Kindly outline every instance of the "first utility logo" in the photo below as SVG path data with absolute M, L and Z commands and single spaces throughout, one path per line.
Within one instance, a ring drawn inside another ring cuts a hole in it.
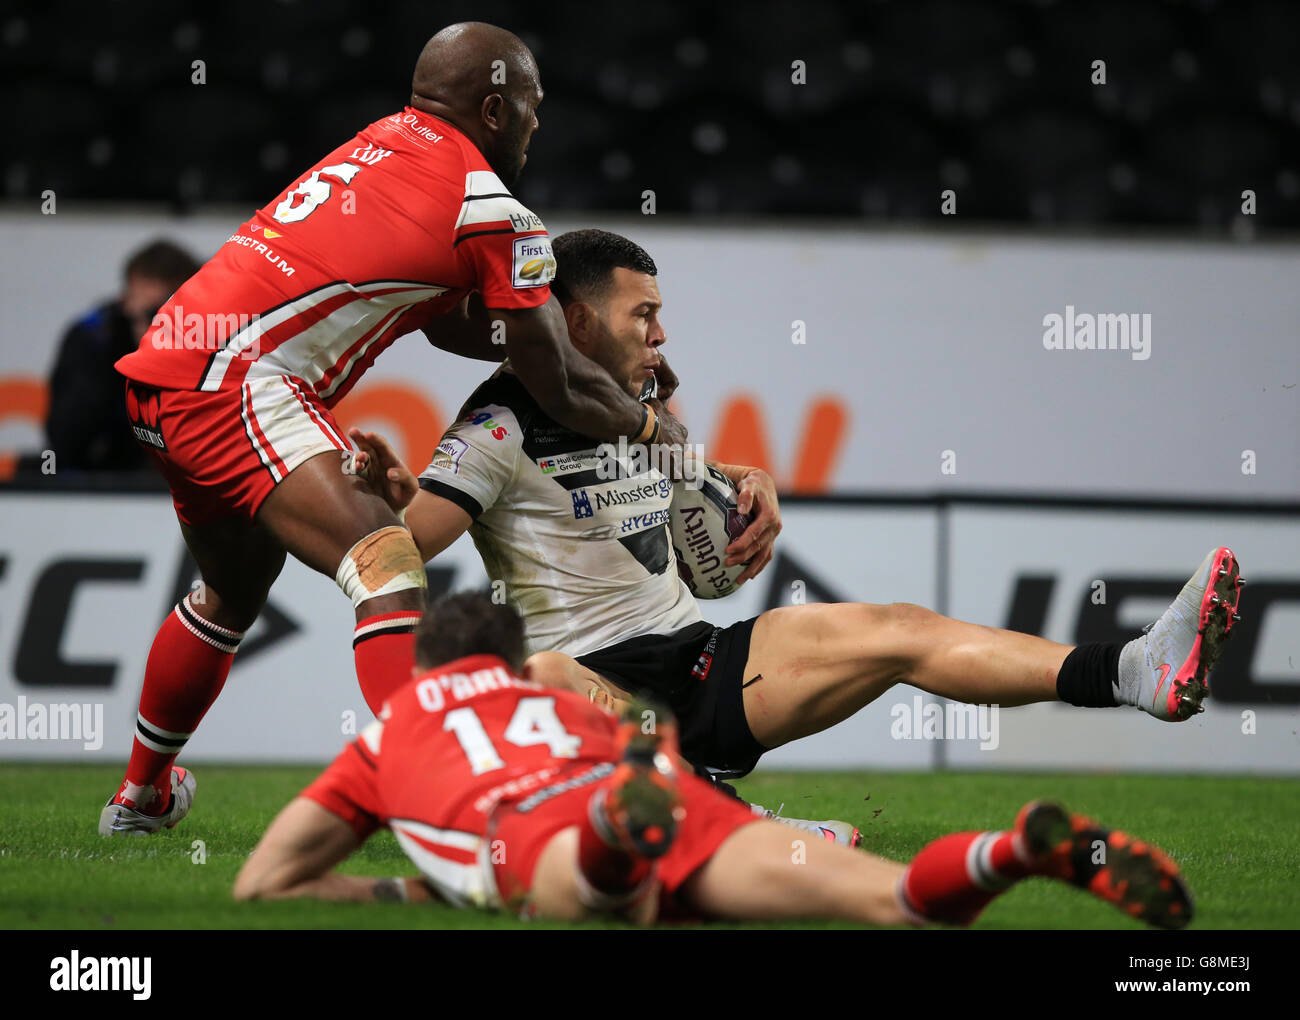
M 130 991 L 134 1000 L 149 1000 L 151 993 L 151 957 L 83 957 L 74 948 L 68 957 L 55 957 L 50 964 L 51 969 L 50 988 L 55 991 Z

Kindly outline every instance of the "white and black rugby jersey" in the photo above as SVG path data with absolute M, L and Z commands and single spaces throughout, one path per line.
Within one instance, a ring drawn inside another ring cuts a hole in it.
M 575 433 L 546 416 L 508 366 L 503 366 L 471 396 L 420 478 L 421 487 L 462 507 L 475 520 L 469 531 L 490 579 L 504 581 L 507 597 L 523 617 L 527 652 L 554 650 L 577 656 L 636 636 L 671 632 L 702 619 L 696 601 L 679 577 L 668 526 L 674 483 L 652 467 L 641 475 L 603 480 L 597 469 L 599 441 Z

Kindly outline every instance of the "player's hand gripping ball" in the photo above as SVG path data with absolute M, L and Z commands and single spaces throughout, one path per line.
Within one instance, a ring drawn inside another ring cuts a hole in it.
M 704 465 L 705 470 L 694 479 L 675 483 L 670 519 L 670 528 L 679 574 L 686 585 L 697 598 L 712 599 L 724 597 L 737 589 L 736 580 L 748 563 L 725 564 L 725 548 L 746 530 L 751 521 L 751 516 L 738 512 L 736 488 L 727 477 L 710 465 Z

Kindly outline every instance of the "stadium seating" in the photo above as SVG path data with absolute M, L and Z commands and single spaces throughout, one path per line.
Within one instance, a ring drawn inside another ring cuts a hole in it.
M 2 157 L 4 197 L 30 199 L 49 186 L 74 199 L 155 200 L 182 210 L 206 202 L 261 203 L 359 125 L 405 103 L 411 66 L 424 39 L 444 22 L 469 17 L 506 25 L 536 46 L 548 97 L 520 197 L 544 209 L 625 211 L 639 206 L 643 189 L 654 188 L 660 213 L 784 214 L 898 220 L 938 219 L 942 187 L 958 190 L 960 216 L 988 222 L 1232 227 L 1245 187 L 1257 191 L 1260 229 L 1300 226 L 1300 5 L 1279 0 L 1083 0 L 1073 1 L 895 0 L 849 4 L 818 0 L 640 7 L 634 20 L 589 3 L 530 4 L 517 0 L 429 5 L 404 0 L 367 9 L 343 0 L 230 0 L 212 17 L 153 0 L 130 4 L 129 23 L 108 35 L 75 4 L 58 1 L 0 17 L 0 79 L 12 100 L 0 114 L 9 137 L 23 140 Z M 206 85 L 191 84 L 193 60 L 205 61 Z M 1094 60 L 1106 61 L 1106 85 L 1090 81 Z M 790 81 L 794 60 L 804 61 L 806 82 Z

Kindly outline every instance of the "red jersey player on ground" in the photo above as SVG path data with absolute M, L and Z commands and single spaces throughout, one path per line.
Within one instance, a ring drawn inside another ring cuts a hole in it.
M 329 410 L 395 338 L 419 328 L 440 348 L 499 362 L 507 353 L 523 381 L 557 419 L 585 433 L 613 440 L 683 442 L 685 433 L 660 402 L 644 405 L 621 391 L 603 370 L 573 350 L 548 285 L 555 268 L 545 226 L 507 190 L 523 166 L 542 94 L 534 57 L 517 37 L 493 26 L 470 22 L 445 29 L 427 43 L 416 67 L 410 106 L 361 130 L 238 228 L 216 255 L 163 306 L 137 352 L 120 359 L 132 427 L 169 482 L 182 532 L 203 577 L 203 597 L 184 599 L 159 629 L 147 665 L 133 750 L 123 783 L 100 815 L 101 834 L 152 832 L 180 821 L 193 799 L 194 777 L 171 764 L 221 690 L 243 633 L 253 623 L 288 553 L 335 579 L 356 607 L 356 667 L 362 690 L 373 709 L 410 676 L 412 629 L 424 604 L 425 573 L 414 543 L 388 506 L 349 471 L 352 449 Z
M 1046 875 L 1080 886 L 1154 926 L 1183 927 L 1192 915 L 1191 897 L 1173 862 L 1158 849 L 1041 801 L 1025 805 L 1011 831 L 956 833 L 931 842 L 907 865 L 792 832 L 675 766 L 674 731 L 639 708 L 620 722 L 579 695 L 522 681 L 523 629 L 517 613 L 476 593 L 445 597 L 429 609 L 416 630 L 417 674 L 315 782 L 277 816 L 241 870 L 233 891 L 238 900 L 308 896 L 332 900 L 425 899 L 573 920 L 595 911 L 616 911 L 643 922 L 678 916 L 765 920 L 796 917 L 844 918 L 874 924 L 971 923 L 992 898 L 1022 878 Z M 387 825 L 423 877 L 375 879 L 332 871 L 376 829 Z

